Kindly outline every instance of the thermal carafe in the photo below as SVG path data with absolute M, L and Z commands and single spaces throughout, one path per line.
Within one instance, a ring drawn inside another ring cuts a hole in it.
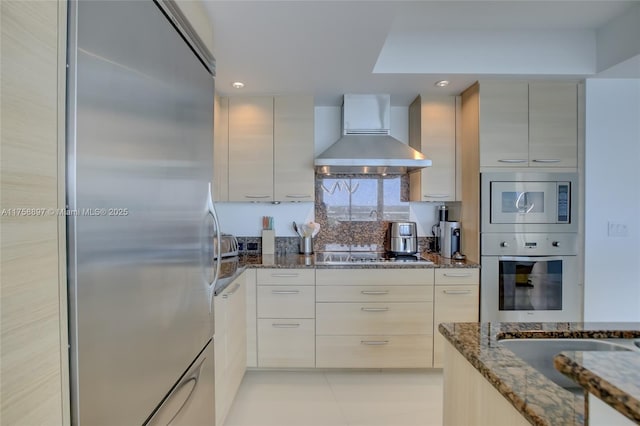
M 440 253 L 442 257 L 451 258 L 454 253 L 461 251 L 461 226 L 460 222 L 454 221 L 440 221 Z

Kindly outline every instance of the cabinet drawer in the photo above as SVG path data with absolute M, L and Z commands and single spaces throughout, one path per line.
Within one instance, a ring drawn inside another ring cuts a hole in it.
M 315 285 L 315 271 L 312 269 L 257 269 L 257 285 Z
M 260 286 L 257 291 L 257 312 L 258 318 L 315 318 L 315 295 L 313 286 Z
M 284 367 L 299 368 L 315 366 L 315 321 L 311 319 L 258 319 L 258 367 Z
M 464 284 L 472 284 L 479 285 L 479 269 L 475 268 L 443 268 L 435 270 L 435 285 Z
M 384 286 L 353 286 L 337 285 L 335 286 L 320 286 L 316 287 L 316 300 L 319 302 L 421 302 L 429 302 L 433 300 L 433 286 L 400 286 L 396 285 Z
M 382 335 L 363 335 L 359 336 L 316 336 L 316 367 L 321 368 L 430 368 L 432 364 L 432 337 L 428 335 L 410 335 L 404 336 Z
M 414 269 L 320 269 L 316 270 L 316 285 L 339 285 L 343 284 L 352 285 L 382 285 L 386 286 L 397 285 L 432 285 L 434 279 L 433 268 L 418 268 Z
M 316 303 L 317 335 L 374 335 L 393 334 L 397 335 L 408 334 L 432 334 L 433 314 L 433 304 L 428 302 L 393 303 Z
M 477 322 L 479 315 L 479 287 L 476 285 L 452 285 L 450 286 L 438 286 L 435 291 L 434 316 L 434 368 L 443 368 L 443 351 L 445 340 L 438 330 L 439 323 L 454 322 Z

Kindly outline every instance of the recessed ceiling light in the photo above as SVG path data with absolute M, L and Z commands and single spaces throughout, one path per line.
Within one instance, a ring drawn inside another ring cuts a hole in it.
M 232 85 L 232 87 L 236 89 L 240 89 L 244 87 L 244 83 L 240 82 L 233 82 Z
M 445 80 L 439 80 L 441 81 L 437 81 L 434 85 L 438 87 L 445 87 L 449 85 L 449 81 Z

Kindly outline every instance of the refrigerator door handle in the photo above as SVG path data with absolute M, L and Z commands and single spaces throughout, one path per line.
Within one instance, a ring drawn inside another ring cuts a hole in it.
M 216 235 L 214 239 L 215 245 L 213 253 L 212 266 L 214 270 L 214 275 L 212 280 L 209 284 L 211 288 L 214 288 L 220 274 L 221 264 L 221 234 L 219 222 L 215 208 L 212 201 L 211 182 L 208 183 L 207 204 L 208 213 L 212 216 L 214 222 L 215 230 Z
M 170 426 L 190 401 L 198 385 L 202 368 L 206 358 L 200 361 L 176 386 L 174 390 L 170 393 L 166 399 L 145 425 L 146 426 Z M 179 400 L 173 401 L 173 399 L 184 395 L 184 399 L 180 404 Z M 166 411 L 173 407 L 178 406 L 177 410 Z

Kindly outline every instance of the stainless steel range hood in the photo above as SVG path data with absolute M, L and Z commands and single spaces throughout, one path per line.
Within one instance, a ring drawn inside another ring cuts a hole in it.
M 431 160 L 427 159 L 425 155 L 402 142 L 390 136 L 390 95 L 372 95 L 344 94 L 342 125 L 343 136 L 315 159 L 316 172 L 320 174 L 403 174 L 426 167 L 431 166 Z

